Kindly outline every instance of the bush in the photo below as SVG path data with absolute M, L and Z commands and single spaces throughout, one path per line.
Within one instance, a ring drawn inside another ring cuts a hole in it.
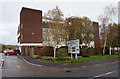
M 120 53 L 120 51 L 116 50 L 112 50 L 112 55 L 119 55 Z
M 38 55 L 33 55 L 32 57 L 36 59 L 40 58 L 39 57 Z
M 109 47 L 105 47 L 105 55 L 109 55 Z
M 56 57 L 55 60 L 58 61 L 68 61 L 72 58 L 68 57 Z
M 41 59 L 46 60 L 54 60 L 54 58 L 52 57 L 43 56 L 42 58 L 41 56 Z
M 56 53 L 56 57 L 64 57 L 68 56 L 68 53 L 66 48 L 62 48 L 58 49 Z
M 76 57 L 79 59 L 83 57 L 81 56 Z
M 83 54 L 85 55 L 82 55 L 82 57 L 91 57 L 87 54 Z

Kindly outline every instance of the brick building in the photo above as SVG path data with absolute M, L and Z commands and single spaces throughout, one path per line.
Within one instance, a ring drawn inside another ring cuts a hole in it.
M 29 55 L 33 55 L 33 51 L 31 54 L 31 50 L 33 50 L 32 47 L 38 46 L 42 45 L 42 12 L 41 10 L 37 10 L 23 7 L 20 13 L 20 25 L 18 27 L 18 32 L 17 36 L 18 35 L 17 37 L 18 41 L 18 45 L 19 49 L 22 53 L 23 55 L 25 54 Z M 27 48 L 32 48 L 30 49 Z M 27 51 L 26 53 L 24 52 Z
M 100 43 L 99 34 L 99 26 L 98 22 L 93 22 L 93 25 L 95 29 L 94 40 L 94 46 L 95 48 L 100 47 Z
M 92 47 L 96 48 L 99 47 L 99 26 L 98 22 L 96 22 L 92 21 L 92 24 L 95 30 L 94 36 L 94 40 L 89 43 L 91 44 L 86 44 L 83 42 L 81 42 L 81 46 L 85 46 Z M 66 21 L 68 25 L 67 25 L 69 30 L 74 28 L 71 26 L 76 23 L 77 23 L 78 19 L 79 21 L 80 19 L 76 17 L 71 17 L 66 20 Z M 75 36 L 74 33 L 74 31 L 69 32 L 72 34 L 70 35 L 74 35 L 72 36 L 68 36 L 73 39 L 75 39 L 72 37 Z
M 54 42 L 53 36 L 51 32 L 51 27 L 50 29 L 49 24 L 53 24 L 48 22 L 44 22 L 42 23 L 43 27 L 43 44 L 47 46 L 54 46 L 56 42 L 55 40 Z M 61 38 L 59 38 L 59 42 L 60 41 L 58 45 L 57 46 L 58 48 L 62 46 L 66 46 L 66 40 Z M 59 32 L 60 32 L 60 31 L 59 30 Z M 67 37 L 67 36 L 66 35 L 66 37 Z

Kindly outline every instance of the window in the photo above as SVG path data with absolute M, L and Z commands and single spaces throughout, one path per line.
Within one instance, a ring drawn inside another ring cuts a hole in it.
M 50 41 L 50 38 L 48 36 L 48 41 Z
M 45 28 L 41 29 L 44 31 L 42 32 L 45 32 Z
M 42 41 L 44 41 L 44 38 L 42 38 Z
M 47 37 L 45 37 L 45 41 L 47 41 Z

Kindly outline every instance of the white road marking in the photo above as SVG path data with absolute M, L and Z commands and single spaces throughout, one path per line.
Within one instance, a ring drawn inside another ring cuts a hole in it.
M 22 57 L 23 61 L 24 61 L 29 64 L 36 66 L 42 66 L 44 65 L 39 65 L 30 63 L 23 58 Z
M 117 71 L 113 71 L 111 72 L 110 72 L 103 74 L 91 77 L 92 78 L 87 78 L 89 79 L 91 79 L 95 78 L 100 77 L 111 74 Z
M 20 67 L 21 66 L 17 65 L 17 68 L 20 69 Z

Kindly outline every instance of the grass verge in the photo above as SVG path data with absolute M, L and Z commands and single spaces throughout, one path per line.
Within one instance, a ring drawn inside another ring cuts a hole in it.
M 53 62 L 53 60 L 49 60 L 37 59 L 38 60 L 42 62 L 56 63 L 79 63 L 86 62 L 99 60 L 103 60 L 113 58 L 120 57 L 120 55 L 107 55 L 103 56 L 93 56 L 81 58 L 78 58 L 77 62 L 75 59 L 64 61 L 58 61 L 54 60 Z

